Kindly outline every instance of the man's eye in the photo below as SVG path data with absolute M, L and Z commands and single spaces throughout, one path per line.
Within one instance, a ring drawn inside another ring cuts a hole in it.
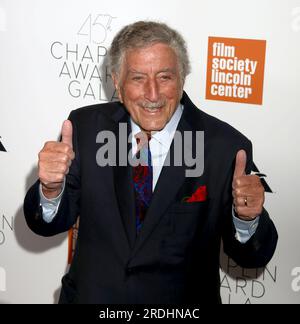
M 159 78 L 161 78 L 161 80 L 166 81 L 167 80 L 171 80 L 171 76 L 169 75 L 163 75 Z
M 131 79 L 134 81 L 139 81 L 143 80 L 143 77 L 139 76 L 136 76 Z

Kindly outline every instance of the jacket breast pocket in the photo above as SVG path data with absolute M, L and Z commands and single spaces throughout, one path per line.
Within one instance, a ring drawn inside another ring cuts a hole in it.
M 191 203 L 181 202 L 177 202 L 172 205 L 170 209 L 170 216 L 171 220 L 172 232 L 176 235 L 184 235 L 188 237 L 192 237 L 206 217 L 207 201 L 201 202 L 195 202 Z
M 168 226 L 166 226 L 167 230 L 161 242 L 161 263 L 169 265 L 181 265 L 184 263 L 189 252 L 190 247 L 199 232 L 199 228 L 202 227 L 206 217 L 207 201 L 201 202 L 187 203 L 177 202 L 171 205 L 168 211 L 168 217 L 166 218 Z

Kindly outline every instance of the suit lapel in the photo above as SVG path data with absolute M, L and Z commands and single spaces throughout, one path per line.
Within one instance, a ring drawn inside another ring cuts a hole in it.
M 125 240 L 123 243 L 119 241 L 119 244 L 122 249 L 126 247 L 130 251 L 133 247 L 136 235 L 135 226 L 135 201 L 132 183 L 132 167 L 126 162 L 119 166 L 119 156 L 120 152 L 119 147 L 121 147 L 124 152 L 124 147 L 128 150 L 122 154 L 126 156 L 131 148 L 131 143 L 128 143 L 128 136 L 131 131 L 129 115 L 122 104 L 116 103 L 119 106 L 113 114 L 108 116 L 111 120 L 111 124 L 103 124 L 103 117 L 99 116 L 98 125 L 98 129 L 101 130 L 112 131 L 116 139 L 116 166 L 112 166 L 113 172 L 113 179 L 115 194 L 118 206 L 119 213 L 119 217 L 116 221 L 116 229 L 120 241 L 123 237 Z M 126 127 L 127 131 L 124 129 L 120 135 L 120 127 Z
M 136 236 L 135 219 L 135 200 L 133 188 L 131 184 L 132 180 L 132 168 L 128 166 L 119 166 L 114 168 L 114 176 L 115 188 L 116 196 L 118 201 L 118 205 L 124 229 L 125 229 L 129 244 L 129 245 L 132 250 L 135 240 Z
M 126 165 L 119 165 L 119 159 L 120 149 L 117 149 L 117 165 L 114 169 L 114 178 L 116 197 L 117 197 L 120 214 L 122 221 L 128 240 L 130 248 L 132 249 L 134 245 L 136 237 L 135 212 L 135 202 L 134 189 L 132 181 L 133 175 L 132 173 L 133 171 L 131 166 L 126 159 Z M 122 138 L 125 136 L 119 136 L 119 129 L 116 133 L 118 134 L 117 139 L 117 148 L 123 148 L 127 145 L 126 158 L 131 150 L 132 146 L 131 143 L 128 143 L 128 139 L 131 132 L 131 128 L 129 116 L 124 109 L 122 114 L 119 113 L 113 117 L 118 121 L 118 126 L 122 123 L 127 126 L 127 135 L 126 139 Z M 118 142 L 122 140 L 122 143 Z

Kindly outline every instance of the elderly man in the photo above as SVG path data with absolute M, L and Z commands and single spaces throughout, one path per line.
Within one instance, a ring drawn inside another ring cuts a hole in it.
M 39 154 L 39 180 L 30 188 L 25 199 L 24 210 L 28 225 L 35 233 L 45 236 L 50 236 L 69 230 L 80 216 L 80 224 L 75 254 L 69 271 L 62 280 L 60 303 L 220 303 L 219 253 L 222 238 L 225 252 L 242 267 L 261 267 L 267 264 L 273 255 L 277 241 L 277 232 L 264 207 L 264 189 L 257 175 L 248 175 L 253 168 L 251 142 L 231 126 L 197 109 L 183 90 L 185 79 L 189 71 L 189 62 L 185 42 L 178 33 L 164 24 L 140 21 L 125 27 L 114 37 L 109 54 L 112 75 L 120 101 L 111 103 L 86 107 L 73 111 L 63 125 L 61 142 L 47 142 Z M 203 172 L 190 176 L 186 171 L 194 169 L 183 160 L 181 164 L 175 161 L 187 146 L 196 157 L 195 161 L 204 164 Z M 107 147 L 102 135 L 106 132 L 115 135 L 115 145 Z M 202 154 L 198 154 L 199 137 L 193 136 L 198 132 L 204 132 L 204 143 Z M 187 144 L 185 140 L 175 142 L 175 133 L 183 136 L 190 131 L 192 141 Z M 128 163 L 120 163 L 119 157 L 124 149 L 129 149 Z M 102 148 L 110 157 L 114 155 L 113 148 L 117 149 L 116 158 L 103 163 Z M 129 141 L 125 148 L 120 125 L 126 126 Z

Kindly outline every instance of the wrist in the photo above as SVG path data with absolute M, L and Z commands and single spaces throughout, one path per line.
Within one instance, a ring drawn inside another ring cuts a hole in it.
M 47 188 L 43 183 L 42 185 L 42 192 L 45 198 L 49 199 L 53 199 L 58 197 L 60 194 L 62 190 L 62 187 L 58 188 Z

